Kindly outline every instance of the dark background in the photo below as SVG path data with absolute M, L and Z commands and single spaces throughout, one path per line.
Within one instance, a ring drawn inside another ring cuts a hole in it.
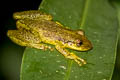
M 19 80 L 20 78 L 19 79 L 20 73 L 20 67 L 22 59 L 23 51 L 24 51 L 24 47 L 19 46 L 11 42 L 6 35 L 7 31 L 7 30 L 14 29 L 15 29 L 15 22 L 12 17 L 12 15 L 13 13 L 18 11 L 33 10 L 37 10 L 41 2 L 41 0 L 15 0 L 17 1 L 13 0 L 5 0 L 0 2 L 0 80 Z M 119 80 L 120 74 L 120 70 L 119 65 L 120 67 L 120 63 L 119 60 L 120 62 L 119 56 L 120 58 L 120 54 L 117 54 L 117 61 L 115 70 L 113 78 L 113 80 Z M 118 52 L 120 52 L 120 49 L 118 49 Z
M 22 59 L 22 55 L 23 55 L 24 48 L 15 44 L 10 41 L 6 35 L 7 31 L 7 30 L 11 29 L 15 29 L 15 22 L 12 17 L 13 13 L 18 11 L 33 10 L 37 10 L 41 2 L 41 0 L 1 0 L 0 3 L 0 80 L 19 80 L 20 72 L 20 67 Z

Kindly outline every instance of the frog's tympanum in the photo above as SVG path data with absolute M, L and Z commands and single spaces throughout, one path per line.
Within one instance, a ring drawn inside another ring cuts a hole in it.
M 86 64 L 86 61 L 83 59 L 77 56 L 72 52 L 70 52 L 64 48 L 68 48 L 80 51 L 87 51 L 91 49 L 92 48 L 92 44 L 91 43 L 85 36 L 83 30 L 73 30 L 66 28 L 61 24 L 58 22 L 52 21 L 52 16 L 45 13 L 43 13 L 39 11 L 35 10 L 33 10 L 29 11 L 17 12 L 13 14 L 13 18 L 17 20 L 16 24 L 17 28 L 17 30 L 8 30 L 7 34 L 10 39 L 17 44 L 22 45 L 20 46 L 25 46 L 39 49 L 43 49 L 43 50 L 47 49 L 51 49 L 51 47 L 45 44 L 50 44 L 54 45 L 57 50 L 66 58 L 71 59 L 78 63 L 81 67 L 82 64 Z

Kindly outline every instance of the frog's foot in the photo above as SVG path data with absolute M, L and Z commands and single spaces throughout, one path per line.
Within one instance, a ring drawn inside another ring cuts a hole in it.
M 58 51 L 64 56 L 65 56 L 65 58 L 71 59 L 75 61 L 76 62 L 81 66 L 84 64 L 86 64 L 86 61 L 83 59 L 77 56 L 73 53 L 71 53 L 65 49 L 64 48 L 63 46 L 57 45 L 55 46 Z
M 71 59 L 72 59 L 76 62 L 81 66 L 84 64 L 86 64 L 86 61 L 83 59 L 77 56 L 73 53 L 71 53 L 67 55 L 64 57 Z M 82 63 L 81 64 L 81 62 L 82 62 Z
M 29 44 L 28 46 L 39 49 L 45 50 L 50 49 L 52 52 L 54 49 L 55 48 L 51 48 L 51 47 L 44 44 Z

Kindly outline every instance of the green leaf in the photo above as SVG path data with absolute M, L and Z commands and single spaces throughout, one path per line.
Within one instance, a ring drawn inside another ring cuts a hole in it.
M 120 80 L 120 1 L 116 1 L 116 3 L 114 0 L 114 6 L 115 6 L 117 10 L 117 14 L 119 23 L 119 36 L 118 34 L 119 38 L 117 48 L 117 54 L 116 59 L 116 63 L 113 76 L 112 79 L 113 80 Z
M 117 38 L 118 27 L 116 14 L 116 10 L 110 5 L 108 0 L 43 0 L 39 8 L 39 10 L 43 11 L 52 15 L 54 21 L 57 21 L 61 23 L 65 26 L 67 26 L 71 28 L 72 29 L 78 29 L 82 28 L 85 31 L 86 35 L 93 45 L 93 49 L 91 51 L 85 52 L 78 52 L 73 50 L 69 50 L 75 53 L 79 56 L 87 61 L 87 64 L 81 67 L 73 61 L 65 58 L 56 50 L 52 51 L 46 50 L 48 51 L 39 50 L 31 48 L 26 48 L 25 53 L 24 51 L 23 59 L 21 67 L 21 80 L 109 80 L 111 79 L 114 67 L 116 54 Z

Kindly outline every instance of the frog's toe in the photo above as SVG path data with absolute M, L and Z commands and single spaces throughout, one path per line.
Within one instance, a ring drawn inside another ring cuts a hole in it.
M 79 66 L 82 66 L 82 63 L 76 59 L 75 58 L 75 62 L 77 62 Z
M 81 65 L 86 64 L 86 61 L 82 60 L 84 59 L 79 58 L 78 59 L 74 59 L 75 61 L 76 62 L 77 62 L 79 66 L 83 66 Z
M 78 60 L 82 62 L 84 64 L 86 64 L 86 61 L 83 59 L 78 57 Z
M 76 62 L 81 66 L 84 64 L 86 64 L 86 61 L 83 59 L 77 56 L 73 53 L 70 53 L 68 57 L 67 55 L 67 58 L 72 59 Z

